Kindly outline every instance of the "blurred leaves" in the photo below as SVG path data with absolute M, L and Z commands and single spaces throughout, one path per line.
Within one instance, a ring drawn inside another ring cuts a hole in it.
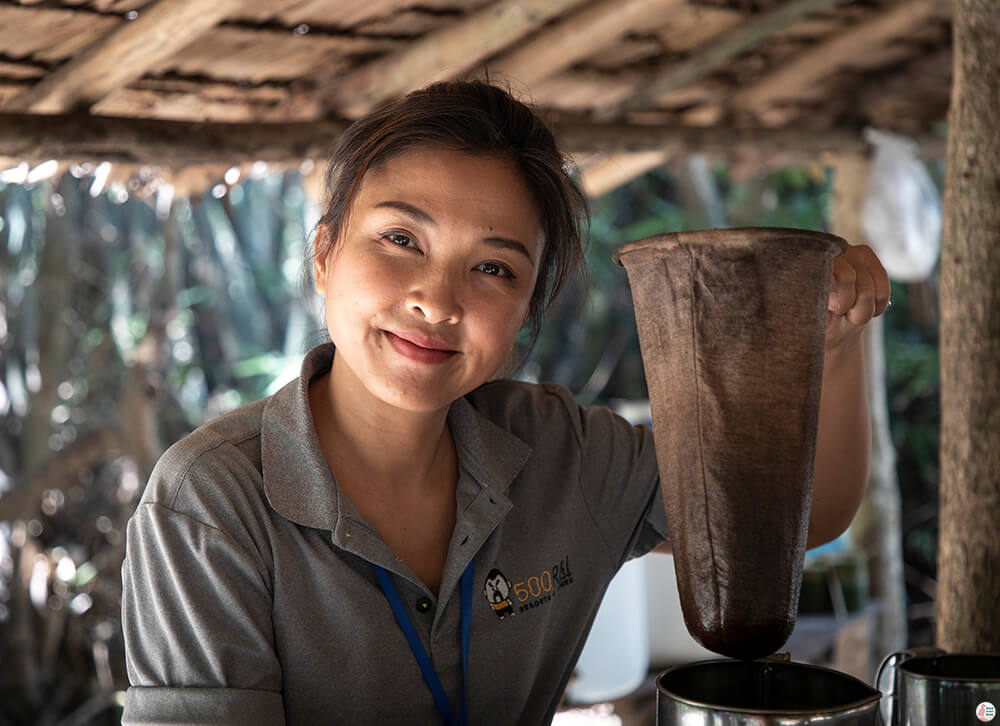
M 0 724 L 117 723 L 126 680 L 119 611 L 125 525 L 153 463 L 165 447 L 211 417 L 271 392 L 278 380 L 295 376 L 302 353 L 322 335 L 322 325 L 308 311 L 300 280 L 310 211 L 297 174 L 272 175 L 191 199 L 174 199 L 167 188 L 149 201 L 132 198 L 120 185 L 95 196 L 93 174 L 80 167 L 49 184 L 0 186 L 0 597 Z

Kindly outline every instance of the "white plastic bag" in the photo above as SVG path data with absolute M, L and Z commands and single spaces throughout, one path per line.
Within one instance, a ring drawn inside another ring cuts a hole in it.
M 868 127 L 864 133 L 865 139 L 876 147 L 866 197 L 862 208 L 861 224 L 869 243 L 879 257 L 891 279 L 906 282 L 921 281 L 931 276 L 939 256 L 942 221 L 940 194 L 917 154 L 917 145 L 908 138 Z

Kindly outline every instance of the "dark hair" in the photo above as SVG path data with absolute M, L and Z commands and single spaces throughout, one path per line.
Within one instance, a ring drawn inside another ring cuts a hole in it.
M 531 343 L 537 338 L 545 312 L 568 279 L 583 266 L 583 235 L 588 217 L 587 200 L 569 174 L 570 163 L 558 150 L 553 135 L 531 109 L 500 88 L 481 81 L 454 81 L 433 84 L 394 101 L 349 126 L 332 152 L 326 176 L 326 208 L 319 222 L 326 231 L 314 254 L 327 255 L 343 231 L 352 202 L 368 172 L 410 148 L 431 147 L 495 156 L 515 164 L 535 201 L 545 241 L 537 282 L 530 302 L 528 324 Z

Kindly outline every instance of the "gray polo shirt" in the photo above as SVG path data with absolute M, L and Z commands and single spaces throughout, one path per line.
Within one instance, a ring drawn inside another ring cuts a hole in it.
M 328 370 L 335 350 L 329 343 L 307 354 L 299 378 L 272 396 L 213 420 L 170 448 L 159 461 L 127 530 L 127 553 L 123 568 L 123 622 L 129 680 L 124 716 L 125 724 L 436 724 L 441 717 L 369 563 L 387 568 L 455 709 L 461 695 L 460 578 L 471 558 L 475 562 L 467 691 L 469 724 L 542 724 L 550 722 L 610 579 L 626 560 L 650 550 L 666 537 L 652 437 L 648 427 L 633 427 L 604 407 L 581 408 L 564 387 L 503 381 L 488 383 L 453 404 L 448 417 L 459 459 L 456 520 L 438 596 L 434 596 L 392 552 L 339 489 L 321 451 L 308 406 L 308 383 Z

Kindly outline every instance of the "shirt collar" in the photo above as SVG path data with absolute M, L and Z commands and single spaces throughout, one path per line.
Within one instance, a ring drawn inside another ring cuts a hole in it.
M 263 411 L 261 437 L 264 489 L 271 506 L 285 518 L 303 526 L 336 531 L 345 513 L 355 511 L 342 495 L 322 452 L 312 419 L 308 396 L 309 382 L 330 370 L 335 348 L 330 342 L 311 349 L 303 361 L 298 379 L 286 385 L 268 400 Z M 530 456 L 531 448 L 522 440 L 491 421 L 473 405 L 474 393 L 454 402 L 447 417 L 455 440 L 460 470 L 468 473 L 480 487 L 505 500 L 511 483 Z

